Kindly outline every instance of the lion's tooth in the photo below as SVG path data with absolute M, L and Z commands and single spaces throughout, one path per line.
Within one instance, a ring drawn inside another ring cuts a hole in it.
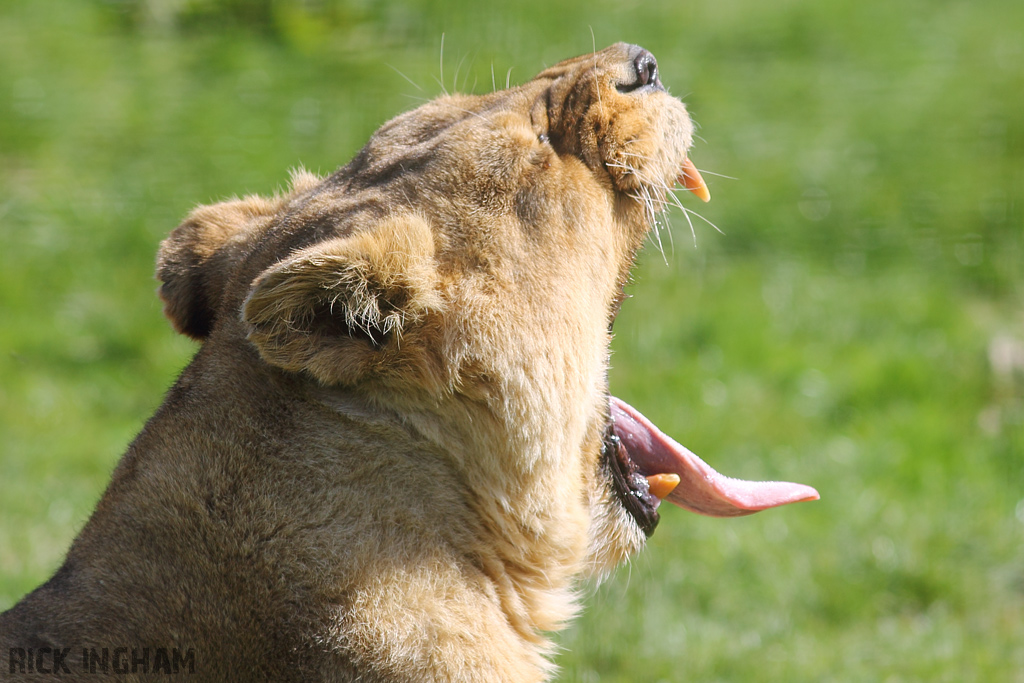
M 704 180 L 691 160 L 686 157 L 678 181 L 686 189 L 692 192 L 702 200 L 707 203 L 711 198 L 710 192 Z
M 660 500 L 666 498 L 675 488 L 681 481 L 679 474 L 669 473 L 664 473 L 648 476 L 646 478 L 649 484 L 649 492 Z

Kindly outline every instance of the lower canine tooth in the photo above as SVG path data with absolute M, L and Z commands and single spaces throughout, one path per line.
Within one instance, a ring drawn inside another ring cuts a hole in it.
M 680 477 L 676 474 L 658 474 L 646 477 L 649 484 L 649 492 L 660 500 L 666 498 L 676 487 L 680 482 Z

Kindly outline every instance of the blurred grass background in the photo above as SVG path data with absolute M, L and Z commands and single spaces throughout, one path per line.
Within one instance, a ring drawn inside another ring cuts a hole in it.
M 5 0 L 0 11 L 0 608 L 6 608 L 50 574 L 92 509 L 117 459 L 196 348 L 162 320 L 151 272 L 157 243 L 195 204 L 282 187 L 293 165 L 325 173 L 346 162 L 384 120 L 440 93 L 445 88 L 485 92 L 495 83 L 521 82 L 548 64 L 620 40 L 641 43 L 658 57 L 666 85 L 686 100 L 702 129 L 692 157 L 707 174 L 715 199 L 707 206 L 683 199 L 723 230 L 695 221 L 697 247 L 681 213 L 667 215 L 675 244 L 645 251 L 617 328 L 611 388 L 724 473 L 750 478 L 784 478 L 818 486 L 823 500 L 737 520 L 711 520 L 669 509 L 647 552 L 589 595 L 585 615 L 560 637 L 562 681 L 1024 681 L 1024 56 L 1024 2 L 903 0 L 635 2 L 529 0 L 504 9 L 471 2 L 334 0 Z

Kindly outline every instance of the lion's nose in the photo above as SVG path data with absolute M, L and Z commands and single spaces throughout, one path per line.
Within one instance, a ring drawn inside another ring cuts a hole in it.
M 634 59 L 634 65 L 639 83 L 640 87 L 650 84 L 656 86 L 660 86 L 657 61 L 653 54 L 646 50 L 642 50 Z
M 625 93 L 632 92 L 648 86 L 661 90 L 664 90 L 660 81 L 657 61 L 652 53 L 640 46 L 630 46 L 629 57 L 632 64 L 632 73 L 627 82 L 621 82 L 616 86 L 619 92 Z

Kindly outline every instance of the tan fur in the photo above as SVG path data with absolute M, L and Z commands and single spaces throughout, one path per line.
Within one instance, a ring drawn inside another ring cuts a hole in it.
M 578 580 L 602 575 L 643 545 L 644 535 L 615 498 L 598 458 L 608 411 L 606 376 L 610 325 L 632 262 L 691 145 L 691 124 L 683 105 L 660 89 L 619 92 L 635 80 L 635 47 L 620 44 L 552 67 L 521 87 L 484 96 L 445 96 L 386 123 L 350 164 L 324 180 L 299 172 L 287 194 L 270 199 L 251 197 L 197 209 L 163 242 L 157 266 L 167 315 L 178 330 L 203 342 L 197 355 L 115 470 L 111 484 L 56 575 L 0 619 L 0 646 L 193 647 L 200 680 L 541 681 L 552 675 L 547 633 L 573 617 Z

